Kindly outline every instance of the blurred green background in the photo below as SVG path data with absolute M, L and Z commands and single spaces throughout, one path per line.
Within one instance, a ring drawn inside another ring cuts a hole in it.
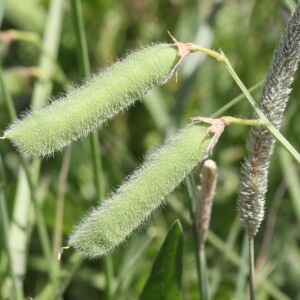
M 222 49 L 248 89 L 264 79 L 294 3 L 287 0 L 268 1 L 264 0 L 248 1 L 170 0 L 166 1 L 136 0 L 113 1 L 107 0 L 84 0 L 82 6 L 91 70 L 94 74 L 123 56 L 132 49 L 158 42 L 171 42 L 167 29 L 180 41 L 191 42 L 216 50 Z M 179 69 L 178 80 L 172 78 L 165 86 L 154 89 L 132 108 L 121 114 L 97 133 L 100 141 L 103 175 L 101 183 L 106 195 L 114 191 L 129 174 L 142 162 L 145 155 L 160 145 L 164 139 L 178 128 L 189 123 L 192 116 L 210 116 L 241 93 L 223 64 L 205 55 L 192 54 Z M 18 114 L 44 103 L 47 98 L 56 99 L 72 85 L 77 85 L 84 80 L 80 74 L 77 53 L 78 49 L 69 1 L 24 0 L 8 0 L 1 27 L 0 54 L 6 86 L 13 99 Z M 255 240 L 257 263 L 257 299 L 300 299 L 300 216 L 299 167 L 278 144 L 271 161 L 265 219 Z M 240 174 L 239 169 L 246 152 L 245 145 L 249 127 L 233 125 L 226 129 L 215 149 L 212 157 L 219 165 L 219 177 L 206 251 L 212 299 L 244 299 L 246 287 L 240 291 L 237 282 L 242 279 L 240 275 L 244 232 L 238 219 L 236 205 Z M 170 225 L 179 218 L 184 229 L 183 299 L 199 299 L 192 232 L 186 183 L 169 197 L 165 205 L 121 247 L 112 253 L 114 299 L 137 299 L 149 275 L 153 261 Z M 11 222 L 21 219 L 27 224 L 23 241 L 11 233 L 12 244 L 24 243 L 26 251 L 24 285 L 25 296 L 45 299 L 48 278 L 43 254 L 28 199 L 28 190 L 20 172 L 19 155 L 7 141 L 0 141 L 0 149 L 7 177 L 6 196 Z M 70 165 L 65 183 L 63 230 L 63 245 L 67 244 L 67 236 L 88 210 L 99 203 L 94 182 L 93 164 L 89 139 L 73 144 Z M 102 260 L 72 262 L 73 249 L 63 254 L 61 269 L 70 275 L 63 299 L 105 299 L 105 279 Z M 56 203 L 59 196 L 61 168 L 64 159 L 63 153 L 42 160 L 37 181 L 36 196 L 43 205 L 43 212 L 50 238 L 56 221 Z M 297 150 L 300 142 L 299 110 L 300 76 L 297 72 L 290 101 L 283 120 L 282 132 Z M 35 43 L 19 38 L 7 39 L 3 32 L 10 29 L 30 32 L 41 41 L 48 37 L 48 46 L 43 50 Z M 6 299 L 9 294 L 6 279 L 6 257 L 0 240 L 0 281 L 1 299 Z M 251 119 L 252 109 L 244 99 L 223 114 Z M 10 119 L 0 90 L 0 132 L 8 126 Z M 199 185 L 198 168 L 193 173 L 194 181 Z M 261 87 L 251 94 L 258 100 Z M 49 28 L 50 6 L 54 11 Z M 2 14 L 5 0 L 1 0 L 0 10 Z M 49 65 L 40 62 L 43 55 Z

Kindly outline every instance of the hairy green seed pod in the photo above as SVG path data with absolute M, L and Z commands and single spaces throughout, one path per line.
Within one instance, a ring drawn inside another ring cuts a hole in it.
M 102 72 L 86 81 L 84 85 L 76 89 L 72 90 L 64 97 L 53 102 L 49 105 L 28 114 L 22 119 L 12 124 L 4 133 L 4 138 L 8 138 L 22 153 L 33 156 L 40 156 L 52 154 L 55 151 L 60 150 L 74 141 L 86 136 L 93 130 L 100 127 L 106 121 L 110 119 L 142 97 L 146 93 L 155 86 L 164 83 L 169 77 L 179 60 L 178 51 L 177 47 L 167 44 L 158 44 L 144 48 L 130 54 L 124 59 L 114 64 Z
M 139 169 L 119 188 L 115 194 L 110 197 L 100 206 L 87 215 L 76 228 L 75 232 L 70 237 L 69 244 L 81 252 L 84 256 L 91 257 L 99 257 L 109 252 L 121 243 L 137 228 L 148 219 L 152 212 L 160 206 L 168 195 L 174 190 L 199 162 L 205 159 L 207 155 L 206 151 L 210 140 L 207 136 L 207 127 L 197 125 L 193 125 L 185 128 L 172 138 L 167 141 L 163 146 L 147 158 L 143 166 Z

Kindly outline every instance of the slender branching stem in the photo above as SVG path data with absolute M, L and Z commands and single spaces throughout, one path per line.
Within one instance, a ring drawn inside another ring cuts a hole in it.
M 269 120 L 263 112 L 259 107 L 253 98 L 236 73 L 230 63 L 228 59 L 226 57 L 225 61 L 224 61 L 229 72 L 238 85 L 245 95 L 248 101 L 252 106 L 254 110 L 263 123 L 265 123 L 266 127 L 276 140 L 280 142 L 286 149 L 296 160 L 299 164 L 300 162 L 300 155 L 296 149 L 292 146 L 273 124 Z
M 218 52 L 207 49 L 191 43 L 191 52 L 197 52 L 197 51 L 205 53 L 213 57 L 219 61 L 222 62 L 226 65 L 228 71 L 242 91 L 260 119 L 265 125 L 268 130 L 274 137 L 276 139 L 282 144 L 293 157 L 300 163 L 300 155 L 297 151 L 286 139 L 276 128 L 269 120 L 259 107 L 251 95 L 248 90 L 242 82 L 233 68 L 228 59 L 223 52 Z

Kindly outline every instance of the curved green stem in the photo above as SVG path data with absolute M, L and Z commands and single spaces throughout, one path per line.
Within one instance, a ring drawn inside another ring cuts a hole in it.
M 54 288 L 55 284 L 55 279 L 53 266 L 52 261 L 51 249 L 50 244 L 49 238 L 47 232 L 46 226 L 42 212 L 35 195 L 35 190 L 34 185 L 31 174 L 29 168 L 28 162 L 26 161 L 24 157 L 20 156 L 22 166 L 24 168 L 29 185 L 31 193 L 31 198 L 34 209 L 35 215 L 36 215 L 37 227 L 38 232 L 43 251 L 45 256 L 48 269 L 49 276 Z M 13 121 L 16 117 L 16 113 L 13 104 L 12 100 L 5 86 L 2 74 L 2 68 L 0 65 L 0 83 L 2 88 L 3 94 L 8 111 L 10 117 Z
M 9 225 L 9 221 L 8 212 L 6 204 L 6 199 L 5 194 L 3 189 L 2 189 L 5 184 L 5 176 L 3 164 L 1 154 L 0 157 L 0 222 L 2 229 L 3 242 L 6 252 L 8 263 L 8 269 L 10 276 L 12 284 L 12 288 L 14 296 L 16 300 L 23 300 L 24 298 L 23 291 L 21 286 L 19 286 L 17 278 L 13 268 L 13 259 L 10 244 L 9 234 L 10 230 Z
M 219 61 L 225 64 L 230 74 L 233 78 L 244 94 L 258 116 L 272 135 L 273 135 L 275 139 L 279 141 L 294 158 L 300 163 L 300 155 L 297 151 L 285 138 L 275 127 L 268 119 L 259 107 L 251 95 L 234 70 L 228 59 L 223 52 L 218 52 L 210 50 L 194 44 L 191 44 L 191 52 L 197 52 L 197 51 L 205 53 L 213 57 Z

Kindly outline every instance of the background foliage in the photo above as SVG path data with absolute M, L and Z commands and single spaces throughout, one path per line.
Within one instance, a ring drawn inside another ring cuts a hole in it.
M 282 32 L 287 22 L 293 2 L 288 0 L 266 1 L 236 1 L 195 1 L 175 0 L 165 1 L 135 0 L 115 1 L 82 1 L 91 71 L 95 72 L 115 61 L 130 49 L 157 42 L 170 42 L 167 29 L 181 41 L 194 42 L 212 49 L 222 48 L 246 86 L 250 87 L 264 79 Z M 174 130 L 190 122 L 190 118 L 196 116 L 209 116 L 241 93 L 223 65 L 204 55 L 194 54 L 189 57 L 180 69 L 177 83 L 175 77 L 165 86 L 152 91 L 140 102 L 108 124 L 98 134 L 100 140 L 103 175 L 101 183 L 106 195 L 113 190 L 142 162 L 144 155 L 159 145 Z M 257 274 L 258 299 L 300 299 L 300 253 L 299 168 L 278 145 L 272 158 L 265 220 L 256 238 Z M 226 129 L 214 151 L 213 158 L 219 166 L 219 178 L 206 250 L 211 292 L 215 299 L 243 298 L 245 287 L 242 270 L 244 232 L 237 217 L 236 208 L 240 164 L 245 154 L 245 143 L 249 128 L 233 125 Z M 193 238 L 189 213 L 187 189 L 185 184 L 171 195 L 167 204 L 124 245 L 112 254 L 114 299 L 137 299 L 149 275 L 154 259 L 170 225 L 177 219 L 181 220 L 184 232 L 183 299 L 198 299 L 198 283 L 196 273 Z M 58 48 L 57 63 L 51 63 L 56 69 L 39 69 L 33 75 L 29 68 L 39 65 L 41 55 L 48 55 L 35 44 L 25 41 L 14 41 L 0 44 L 2 65 L 4 70 L 5 81 L 18 113 L 35 106 L 33 96 L 37 83 L 52 88 L 51 97 L 58 97 L 71 83 L 79 84 L 81 80 L 76 52 L 77 48 L 69 2 L 64 0 L 62 15 L 57 14 L 57 23 L 62 22 L 61 36 L 57 38 Z M 95 187 L 90 145 L 88 139 L 73 144 L 70 165 L 65 183 L 63 233 L 64 245 L 73 227 L 90 208 L 98 203 Z M 70 281 L 64 293 L 64 299 L 104 299 L 105 278 L 102 261 L 80 261 L 70 250 L 64 253 L 61 267 L 69 276 Z M 14 29 L 33 32 L 43 40 L 50 1 L 26 0 L 8 0 L 1 30 Z M 42 205 L 49 235 L 53 235 L 56 218 L 56 205 L 61 189 L 60 177 L 65 168 L 62 164 L 64 154 L 60 153 L 41 162 L 36 194 Z M 46 263 L 35 226 L 29 226 L 26 230 L 26 274 L 24 284 L 25 296 L 45 296 L 48 280 Z M 1 141 L 0 150 L 3 160 L 7 179 L 6 198 L 11 220 L 27 217 L 34 218 L 29 201 L 13 218 L 13 212 L 19 200 L 28 194 L 27 187 L 23 184 L 18 155 L 7 141 Z M 282 131 L 288 140 L 297 148 L 300 142 L 299 110 L 300 78 L 298 71 L 290 103 L 285 114 Z M 224 114 L 239 117 L 251 118 L 251 108 L 244 99 Z M 5 299 L 6 256 L 2 249 L 0 256 L 0 281 Z M 0 127 L 3 131 L 10 121 L 2 95 L 0 99 Z M 10 235 L 12 244 L 20 243 L 20 237 Z M 194 181 L 199 185 L 198 168 L 194 173 Z M 257 98 L 260 92 L 259 88 L 253 95 Z M 51 27 L 47 34 L 51 36 Z

